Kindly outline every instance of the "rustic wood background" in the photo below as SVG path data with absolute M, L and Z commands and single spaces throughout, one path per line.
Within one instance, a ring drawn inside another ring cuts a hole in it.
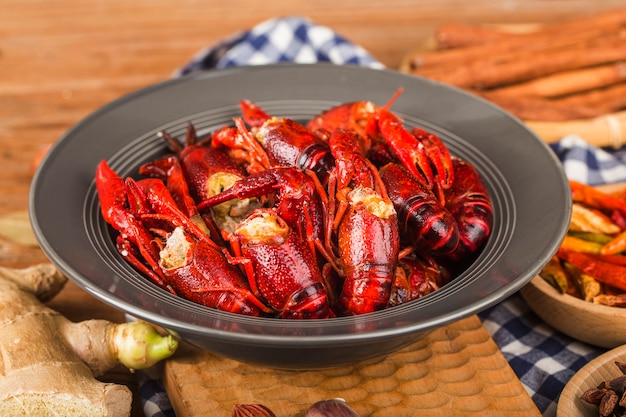
M 0 0 L 0 217 L 27 210 L 29 185 L 32 177 L 32 162 L 42 147 L 55 141 L 71 126 L 101 106 L 129 92 L 166 79 L 195 53 L 225 37 L 272 17 L 291 15 L 307 16 L 316 22 L 330 27 L 368 50 L 389 68 L 398 68 L 406 54 L 425 42 L 439 23 L 452 21 L 494 23 L 550 22 L 597 12 L 626 5 L 624 0 L 473 0 L 406 0 L 370 1 L 356 0 L 334 1 L 281 0 L 271 1 L 233 0 L 226 1 L 202 0 Z M 51 304 L 73 320 L 99 317 L 123 321 L 122 314 L 95 300 L 71 283 Z M 46 260 L 39 249 L 0 237 L 0 266 L 23 266 Z M 122 371 L 112 377 L 134 387 L 134 377 Z

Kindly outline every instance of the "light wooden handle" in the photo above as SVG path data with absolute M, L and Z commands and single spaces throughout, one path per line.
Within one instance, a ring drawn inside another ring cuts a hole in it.
M 593 119 L 575 120 L 560 122 L 525 121 L 525 124 L 542 139 L 547 143 L 554 143 L 560 140 L 567 135 L 576 135 L 580 137 L 590 144 L 599 147 L 611 147 L 618 148 L 623 145 L 626 145 L 626 111 L 622 111 L 601 116 Z

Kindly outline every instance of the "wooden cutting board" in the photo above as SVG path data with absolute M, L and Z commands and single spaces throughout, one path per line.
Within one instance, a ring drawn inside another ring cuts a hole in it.
M 436 330 L 404 349 L 382 358 L 327 370 L 301 371 L 276 370 L 227 359 L 184 345 L 173 358 L 165 363 L 163 378 L 167 392 L 178 417 L 195 417 L 206 416 L 229 417 L 234 403 L 261 403 L 268 407 L 279 417 L 303 416 L 310 405 L 319 400 L 342 397 L 361 417 L 429 417 L 472 416 L 537 417 L 541 414 L 489 334 L 476 315 Z

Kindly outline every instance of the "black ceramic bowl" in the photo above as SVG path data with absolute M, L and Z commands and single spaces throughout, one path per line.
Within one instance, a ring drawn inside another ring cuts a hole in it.
M 107 105 L 73 127 L 52 148 L 34 177 L 30 198 L 30 213 L 34 230 L 46 255 L 71 279 L 92 295 L 135 317 L 160 325 L 200 348 L 237 360 L 274 367 L 295 369 L 333 367 L 387 354 L 419 339 L 429 331 L 474 314 L 508 297 L 534 277 L 556 250 L 567 229 L 571 202 L 567 181 L 554 154 L 519 121 L 489 103 L 464 92 L 431 81 L 395 72 L 326 64 L 304 65 L 287 64 L 203 72 L 146 88 Z M 494 214 L 492 234 L 477 259 L 470 267 L 441 289 L 421 299 L 400 306 L 361 316 L 306 321 L 254 318 L 212 310 L 177 297 L 155 286 L 131 267 L 117 253 L 111 232 L 101 216 L 94 181 L 95 166 L 104 158 L 122 176 L 135 176 L 139 165 L 167 152 L 157 132 L 163 129 L 182 138 L 189 121 L 203 134 L 232 121 L 239 114 L 238 101 L 245 98 L 255 101 L 272 114 L 304 120 L 338 103 L 363 99 L 384 105 L 400 86 L 404 91 L 391 108 L 410 126 L 416 125 L 440 135 L 452 153 L 476 165 L 493 200 Z

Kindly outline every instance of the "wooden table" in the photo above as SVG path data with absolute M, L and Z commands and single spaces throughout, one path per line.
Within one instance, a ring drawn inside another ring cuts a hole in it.
M 540 0 L 512 1 L 480 0 L 469 2 L 462 0 L 392 0 L 383 2 L 348 0 L 342 2 L 293 0 L 266 2 L 235 0 L 221 2 L 193 0 L 59 0 L 52 2 L 37 0 L 0 0 L 0 216 L 27 210 L 33 159 L 42 147 L 55 141 L 71 126 L 101 106 L 131 91 L 169 78 L 172 72 L 198 51 L 235 32 L 252 26 L 268 18 L 284 15 L 301 15 L 332 28 L 352 41 L 364 47 L 389 68 L 397 68 L 406 54 L 425 42 L 439 23 L 449 21 L 500 23 L 545 22 L 583 15 L 625 5 L 624 0 Z M 123 314 L 96 300 L 71 283 L 49 304 L 75 321 L 99 317 L 121 322 Z M 0 265 L 20 267 L 47 260 L 38 248 L 19 245 L 0 237 Z M 106 377 L 135 389 L 135 379 L 131 374 L 121 371 Z M 136 400 L 134 415 L 143 415 Z

